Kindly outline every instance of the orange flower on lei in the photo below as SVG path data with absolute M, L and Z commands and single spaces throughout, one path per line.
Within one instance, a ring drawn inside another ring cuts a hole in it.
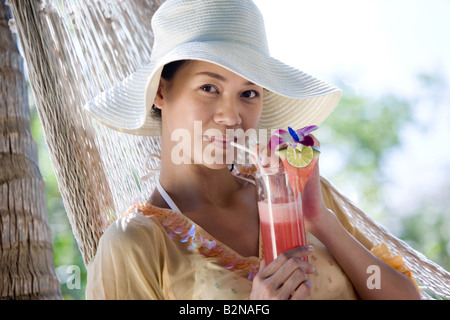
M 374 246 L 370 251 L 377 257 L 393 268 L 407 276 L 413 283 L 418 291 L 421 292 L 418 286 L 414 280 L 411 270 L 404 264 L 403 257 L 399 254 L 393 256 L 386 245 L 387 244 L 381 243 Z

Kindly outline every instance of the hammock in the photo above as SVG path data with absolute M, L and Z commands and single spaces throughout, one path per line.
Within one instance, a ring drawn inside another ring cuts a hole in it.
M 91 98 L 119 81 L 149 61 L 153 37 L 150 24 L 150 17 L 163 0 L 144 1 L 138 0 L 63 0 L 35 0 L 31 1 L 9 0 L 14 18 L 13 26 L 18 33 L 38 111 L 43 127 L 52 163 L 70 223 L 85 263 L 89 262 L 95 254 L 99 239 L 106 228 L 112 222 L 133 203 L 146 200 L 155 187 L 155 179 L 158 175 L 158 158 L 147 156 L 160 154 L 160 138 L 134 136 L 114 131 L 98 123 L 85 113 L 82 107 Z M 384 242 L 396 253 L 401 254 L 407 266 L 411 269 L 420 288 L 423 299 L 450 299 L 450 273 L 407 245 L 356 207 L 336 190 L 325 178 L 321 180 L 327 191 L 326 196 L 334 199 L 334 203 L 344 211 L 351 227 L 358 230 L 374 243 Z

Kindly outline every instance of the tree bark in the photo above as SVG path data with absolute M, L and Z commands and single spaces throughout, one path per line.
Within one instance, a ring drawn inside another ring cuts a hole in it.
M 61 299 L 61 293 L 60 284 L 56 276 L 53 255 L 52 239 L 48 221 L 46 203 L 45 184 L 38 168 L 37 146 L 31 135 L 27 87 L 24 75 L 24 64 L 18 50 L 17 45 L 8 25 L 11 16 L 9 8 L 5 4 L 5 0 L 0 0 L 0 184 L 0 299 Z

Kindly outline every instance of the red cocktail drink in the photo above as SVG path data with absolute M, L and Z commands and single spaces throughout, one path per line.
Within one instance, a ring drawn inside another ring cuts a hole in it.
M 304 226 L 301 195 L 298 191 L 298 183 L 293 181 L 292 175 L 290 176 L 284 171 L 272 174 L 257 174 L 258 198 L 258 206 L 265 260 L 266 265 L 273 261 L 277 256 L 283 252 L 297 247 L 306 245 L 306 235 Z M 295 184 L 291 188 L 291 183 Z
M 271 150 L 268 164 L 263 166 L 263 161 L 258 161 L 258 171 L 256 175 L 258 194 L 258 206 L 266 265 L 273 261 L 281 253 L 299 246 L 307 246 L 302 206 L 302 194 L 309 177 L 317 162 L 320 152 L 315 138 L 309 133 L 318 126 L 310 126 L 296 131 L 289 128 L 289 132 L 284 130 L 278 130 L 278 135 L 272 136 L 269 148 L 265 150 Z M 303 259 L 307 261 L 307 256 Z
M 266 265 L 275 259 L 280 253 L 302 245 L 306 245 L 306 237 L 303 222 L 303 216 L 301 198 L 281 199 L 275 203 L 267 200 L 258 202 L 258 208 L 259 212 L 262 237 Z

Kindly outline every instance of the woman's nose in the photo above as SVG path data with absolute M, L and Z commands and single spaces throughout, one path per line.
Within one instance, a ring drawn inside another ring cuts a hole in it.
M 242 123 L 242 119 L 240 118 L 239 109 L 237 103 L 233 101 L 230 98 L 222 103 L 218 109 L 215 114 L 214 119 L 216 123 L 225 125 L 230 126 L 234 126 Z

